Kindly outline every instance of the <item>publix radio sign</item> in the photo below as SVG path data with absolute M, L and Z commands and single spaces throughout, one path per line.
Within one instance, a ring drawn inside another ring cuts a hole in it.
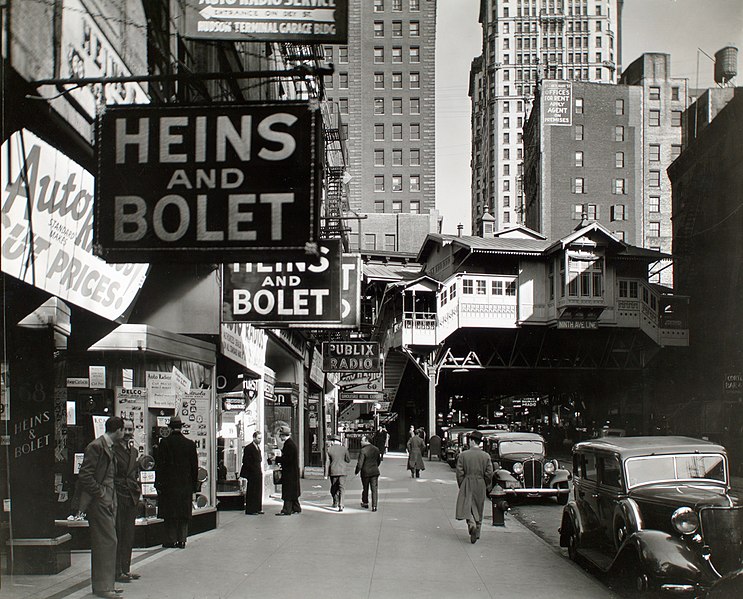
M 323 342 L 323 371 L 328 372 L 380 372 L 381 366 L 379 342 L 346 341 L 344 342 Z

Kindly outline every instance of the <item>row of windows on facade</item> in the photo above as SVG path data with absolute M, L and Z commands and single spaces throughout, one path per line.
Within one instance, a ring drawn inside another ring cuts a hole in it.
M 409 141 L 420 141 L 421 130 L 419 123 L 411 123 L 409 126 Z M 374 141 L 385 141 L 385 123 L 374 123 Z M 392 141 L 403 141 L 403 125 L 399 123 L 392 123 Z
M 391 89 L 403 89 L 403 84 L 404 74 L 400 72 L 387 73 L 391 78 Z M 409 89 L 420 89 L 421 76 L 419 72 L 410 72 L 408 75 L 408 83 Z M 374 72 L 374 89 L 385 89 L 385 72 Z M 350 81 L 348 73 L 339 73 L 338 78 L 338 89 L 349 89 Z M 334 89 L 334 81 L 333 77 L 325 77 L 325 89 Z
M 577 194 L 587 194 L 588 192 L 584 177 L 574 177 L 572 181 L 572 193 Z M 623 178 L 614 178 L 612 182 L 612 194 L 618 195 L 622 195 L 626 194 L 626 180 Z M 661 184 L 661 171 L 657 170 L 650 170 L 648 173 L 648 186 L 652 188 L 660 188 Z
M 391 202 L 386 202 L 383 200 L 376 200 L 374 203 L 374 213 L 403 213 L 404 209 L 404 202 L 401 200 L 395 200 Z M 408 208 L 407 212 L 411 214 L 420 214 L 420 200 L 410 200 L 408 203 Z
M 522 5 L 520 4 L 515 8 L 517 17 L 536 17 L 538 14 L 537 10 L 543 10 L 547 14 L 558 15 L 565 15 L 564 3 L 560 2 L 548 4 L 543 0 L 541 4 L 534 1 L 530 4 L 528 0 Z M 603 16 L 603 9 L 602 5 L 597 3 L 594 7 L 594 12 L 589 14 L 588 4 L 584 1 L 576 0 L 575 4 L 568 4 L 567 12 L 567 16 Z M 510 15 L 510 8 L 508 5 L 508 0 L 504 0 L 501 15 L 507 19 Z M 497 4 L 493 4 L 493 17 L 497 19 Z M 610 18 L 611 10 L 608 6 L 606 12 L 606 16 Z
M 549 63 L 562 65 L 563 64 L 583 64 L 590 65 L 589 52 L 567 52 L 560 51 L 556 52 L 544 52 L 541 56 L 541 64 L 545 65 Z M 517 53 L 515 56 L 515 65 L 530 64 L 536 65 L 540 63 L 538 53 Z M 504 54 L 500 65 L 511 65 L 511 56 L 508 54 Z M 595 63 L 603 64 L 604 60 L 602 52 L 595 52 Z M 610 52 L 608 61 L 613 64 L 614 58 L 613 52 Z
M 589 20 L 584 20 L 573 19 L 567 21 L 564 29 L 562 23 L 552 21 L 545 23 L 540 23 L 536 21 L 530 22 L 516 22 L 515 29 L 515 34 L 534 34 L 539 33 L 560 34 L 564 31 L 568 33 L 574 33 L 589 32 Z M 507 21 L 503 21 L 495 24 L 496 33 L 499 27 L 502 34 L 511 34 L 511 22 Z M 603 20 L 595 20 L 593 29 L 597 32 L 603 32 Z M 610 37 L 613 36 L 613 32 L 607 28 L 606 30 Z
M 648 159 L 652 162 L 659 162 L 661 159 L 661 144 L 649 144 L 648 149 Z M 583 151 L 576 151 L 574 155 L 574 167 L 585 167 L 586 163 L 585 156 Z M 614 164 L 615 168 L 625 168 L 625 152 L 615 152 L 615 160 Z M 675 160 L 680 155 L 682 147 L 680 144 L 671 144 L 671 161 Z M 506 158 L 505 148 L 504 150 L 504 158 Z M 503 175 L 511 174 L 504 172 Z
M 650 108 L 648 111 L 648 125 L 652 127 L 661 127 L 661 114 L 662 112 L 660 108 Z M 671 126 L 676 127 L 681 127 L 683 111 L 679 110 L 671 110 Z M 577 97 L 574 103 L 575 114 L 585 114 L 585 108 L 584 99 Z M 615 99 L 615 114 L 620 116 L 625 114 L 625 103 L 623 99 Z M 653 99 L 652 93 L 649 98 Z
M 408 148 L 408 166 L 420 166 L 421 162 L 421 153 L 419 148 Z M 374 166 L 381 167 L 386 166 L 386 154 L 391 150 L 386 150 L 381 148 L 376 148 L 374 151 Z M 391 151 L 392 157 L 391 162 L 392 166 L 403 166 L 403 160 L 404 150 L 401 148 L 393 148 Z
M 625 132 L 625 127 L 622 125 L 616 125 L 614 128 L 614 142 L 624 142 L 626 137 Z M 575 141 L 585 141 L 585 132 L 584 125 L 580 124 L 575 124 L 573 127 Z M 678 155 L 676 152 L 680 153 L 680 145 L 672 145 L 672 153 L 674 153 L 674 158 Z M 672 120 L 672 126 L 676 127 L 680 127 L 680 121 L 681 115 L 679 114 L 677 123 L 675 116 Z M 652 124 L 655 121 L 649 120 L 649 126 L 660 126 Z M 651 146 L 651 161 L 653 155 L 652 144 Z M 505 137 L 507 134 L 503 133 Z
M 374 98 L 374 115 L 385 115 L 385 98 Z M 392 115 L 403 115 L 403 98 L 392 98 Z M 420 115 L 420 98 L 409 98 L 409 115 Z M 344 115 L 348 115 L 350 110 L 349 98 L 340 98 L 337 100 L 340 114 Z M 333 98 L 328 98 L 329 103 L 333 101 Z
M 391 175 L 391 191 L 396 192 L 403 192 L 403 175 L 399 174 Z M 421 192 L 421 176 L 417 174 L 413 175 L 409 175 L 409 192 Z M 378 174 L 374 176 L 374 192 L 386 192 L 385 183 L 386 176 Z
M 420 63 L 421 59 L 421 50 L 419 45 L 408 47 L 408 61 L 413 64 Z M 403 64 L 403 46 L 393 46 L 391 49 L 391 62 L 397 64 Z M 348 46 L 343 46 L 338 48 L 338 64 L 349 64 Z M 374 47 L 374 63 L 381 64 L 385 62 L 385 47 Z M 334 62 L 333 46 L 325 46 L 325 61 L 332 63 Z M 331 78 L 327 76 L 326 82 Z
M 601 219 L 600 209 L 599 205 L 591 203 L 585 204 L 574 204 L 572 220 L 580 220 L 585 216 L 587 219 L 596 221 Z M 610 222 L 618 222 L 627 220 L 627 215 L 626 206 L 621 204 L 610 205 Z M 647 224 L 647 234 L 651 237 L 660 237 L 661 233 L 661 223 L 658 221 L 649 221 Z M 648 206 L 648 212 L 654 214 L 660 214 L 660 196 L 650 196 Z M 621 238 L 624 239 L 623 232 Z
M 404 3 L 403 0 L 387 0 L 387 6 L 394 12 L 402 12 Z M 411 12 L 420 12 L 420 0 L 407 0 L 406 5 Z M 374 0 L 374 12 L 385 12 L 385 0 Z
M 542 42 L 541 49 L 545 49 L 562 50 L 564 46 L 570 49 L 578 48 L 589 49 L 589 36 L 580 36 L 570 35 L 566 37 L 557 36 L 541 37 Z M 539 50 L 541 46 L 538 46 L 539 38 L 536 35 L 527 37 L 515 37 L 515 50 Z M 593 36 L 594 47 L 599 48 L 604 48 L 604 43 L 603 36 Z M 502 39 L 502 50 L 512 50 L 511 39 L 507 37 Z M 613 38 L 609 37 L 606 47 L 613 51 Z
M 378 235 L 374 233 L 365 233 L 363 236 L 363 247 L 359 246 L 360 241 L 360 237 L 359 233 L 351 232 L 349 234 L 349 248 L 351 251 L 364 250 L 375 250 L 382 249 L 385 251 L 397 251 L 396 238 L 395 234 L 384 234 L 383 238 L 379 241 L 383 243 L 383 247 L 377 247 L 377 239 Z
M 391 23 L 391 35 L 393 38 L 398 37 L 403 37 L 403 21 L 393 20 Z M 416 20 L 412 20 L 407 23 L 408 27 L 408 37 L 420 37 L 420 22 Z M 374 21 L 374 37 L 380 38 L 385 36 L 385 21 Z

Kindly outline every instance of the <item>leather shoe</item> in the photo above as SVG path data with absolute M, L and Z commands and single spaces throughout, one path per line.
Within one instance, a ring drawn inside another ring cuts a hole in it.
M 134 579 L 127 574 L 122 574 L 114 578 L 116 582 L 125 583 L 129 583 Z
M 287 513 L 282 511 L 279 512 L 274 515 L 279 516 L 289 516 L 293 515 L 291 513 Z
M 164 548 L 175 548 L 177 545 L 174 543 L 163 543 L 162 546 Z
M 369 508 L 369 504 L 367 503 L 362 503 L 360 504 L 362 508 L 367 509 Z
M 339 512 L 342 512 L 344 508 L 342 507 L 344 506 L 339 506 L 338 509 Z
M 128 576 L 130 580 L 137 580 L 141 578 L 141 575 L 140 575 L 136 573 L 128 572 L 129 573 L 124 573 L 124 576 Z
M 376 512 L 377 511 L 377 507 L 375 506 L 376 507 L 372 507 L 372 512 Z
M 175 545 L 176 548 L 181 548 L 181 549 L 185 548 L 186 542 L 184 541 L 180 541 L 182 542 L 177 542 Z

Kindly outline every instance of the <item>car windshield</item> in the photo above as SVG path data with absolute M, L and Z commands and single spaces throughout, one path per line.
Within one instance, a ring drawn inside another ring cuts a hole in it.
M 516 440 L 512 441 L 503 441 L 500 443 L 499 450 L 500 454 L 503 455 L 518 453 L 544 455 L 544 450 L 543 443 L 539 441 L 529 440 Z
M 629 488 L 648 483 L 673 481 L 704 480 L 726 483 L 724 460 L 723 455 L 713 454 L 702 455 L 695 454 L 687 455 L 651 456 L 627 459 L 626 466 Z

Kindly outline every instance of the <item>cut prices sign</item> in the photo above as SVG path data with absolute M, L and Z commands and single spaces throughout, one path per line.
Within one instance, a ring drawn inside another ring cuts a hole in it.
M 109 107 L 98 119 L 96 137 L 98 168 L 94 241 L 107 260 L 228 262 L 245 259 L 246 250 L 304 249 L 305 245 L 317 241 L 321 175 L 320 161 L 322 144 L 320 109 L 307 101 L 232 105 L 146 107 L 132 106 Z
M 93 255 L 94 179 L 88 171 L 30 132 L 22 130 L 13 134 L 1 147 L 1 225 L 2 271 L 62 299 L 113 321 L 121 317 L 135 299 L 147 274 L 148 264 L 109 264 Z

